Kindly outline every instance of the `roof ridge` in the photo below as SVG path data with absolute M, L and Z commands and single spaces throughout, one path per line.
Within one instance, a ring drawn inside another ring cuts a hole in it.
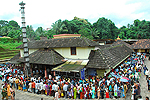
M 88 47 L 90 45 L 87 40 L 86 42 L 86 39 L 88 39 L 84 37 L 80 37 L 87 43 Z
M 111 47 L 100 49 L 102 50 L 104 50 L 107 49 L 105 50 L 117 47 L 124 45 L 126 44 L 118 44 L 120 45 L 113 46 L 113 44 Z

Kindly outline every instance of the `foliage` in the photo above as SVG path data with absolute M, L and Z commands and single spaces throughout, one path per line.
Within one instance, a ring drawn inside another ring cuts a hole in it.
M 26 28 L 26 32 L 27 38 L 31 39 L 29 40 L 34 40 L 36 36 L 36 35 L 31 24 L 30 27 L 28 24 Z
M 119 33 L 121 34 L 119 34 L 120 38 L 125 39 L 149 39 L 150 37 L 150 21 L 144 21 L 146 20 L 139 21 L 141 20 L 136 19 L 132 25 L 128 24 L 126 28 L 126 26 L 124 26 L 119 29 Z
M 20 42 L 16 39 L 10 38 L 0 38 L 0 43 L 11 43 Z
M 70 21 L 66 20 L 62 21 L 60 20 L 56 21 L 56 23 L 52 25 L 52 30 L 56 32 L 55 34 L 66 34 L 64 33 L 69 34 L 80 34 L 85 37 L 91 38 L 92 39 L 93 38 L 91 34 L 92 25 L 86 20 L 85 19 L 81 19 L 76 17 L 74 17 L 74 19 Z M 56 28 L 54 27 L 58 26 L 59 23 L 61 27 L 57 27 L 57 30 L 55 30 Z
M 117 37 L 118 33 L 118 29 L 112 21 L 107 19 L 103 17 L 101 18 L 99 18 L 97 22 L 93 24 L 93 28 L 96 29 L 93 31 L 97 32 L 93 34 L 94 38 L 97 39 L 115 39 Z
M 23 43 L 21 42 L 18 43 L 18 42 L 13 43 L 9 42 L 5 43 L 0 41 L 0 47 L 4 49 L 5 50 L 16 50 L 16 46 L 17 47 Z
M 116 27 L 114 23 L 111 20 L 104 17 L 98 19 L 95 23 L 91 24 L 87 19 L 77 18 L 79 17 L 75 17 L 71 20 L 62 20 L 60 19 L 53 23 L 50 30 L 45 30 L 41 27 L 38 27 L 34 32 L 32 25 L 27 25 L 26 30 L 27 38 L 30 40 L 39 40 L 41 36 L 42 37 L 53 38 L 53 35 L 62 34 L 81 34 L 81 36 L 86 37 L 90 39 L 116 39 L 118 35 L 121 39 L 135 39 L 150 38 L 150 21 L 144 21 L 146 20 L 139 21 L 141 20 L 135 19 L 133 24 L 127 24 L 127 26 L 123 26 L 119 28 Z M 22 32 L 20 27 L 16 21 L 12 20 L 10 21 L 0 20 L 0 36 L 6 36 L 17 39 L 20 41 L 22 40 Z

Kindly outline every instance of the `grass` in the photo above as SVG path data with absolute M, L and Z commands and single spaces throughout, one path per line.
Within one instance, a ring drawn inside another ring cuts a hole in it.
M 0 52 L 0 56 L 6 54 L 13 53 L 11 54 L 15 53 L 19 53 L 19 50 L 14 50 L 16 51 L 11 50 L 13 51 L 6 51 Z
M 11 53 L 2 55 L 0 55 L 0 58 L 13 56 L 19 53 L 20 52 L 16 53 L 12 53 L 14 54 Z
M 22 42 L 19 43 L 17 42 L 14 43 L 0 43 L 0 60 L 9 59 L 13 57 L 17 54 L 18 54 L 20 49 L 17 49 L 15 48 L 22 44 Z
M 0 43 L 0 47 L 6 50 L 16 50 L 16 46 L 17 47 L 23 43 L 21 42 L 17 43 L 17 42 L 13 43 Z
M 4 57 L 0 58 L 0 60 L 9 59 L 15 56 L 7 56 L 9 57 Z

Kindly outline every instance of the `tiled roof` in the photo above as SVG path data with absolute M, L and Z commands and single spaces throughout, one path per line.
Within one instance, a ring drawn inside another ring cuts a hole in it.
M 118 40 L 112 44 L 113 46 L 118 45 L 122 45 L 123 44 L 130 48 L 131 48 L 131 45 L 121 40 Z
M 29 55 L 29 63 L 40 64 L 55 65 L 63 63 L 63 61 L 64 57 L 63 57 L 58 53 L 52 49 L 48 50 L 38 50 L 34 52 Z M 24 59 L 24 57 L 22 57 L 16 61 L 20 62 L 25 62 Z
M 95 68 L 102 69 L 106 69 L 110 67 L 113 67 L 117 65 L 124 59 L 129 55 L 132 53 L 132 49 L 131 49 L 128 47 L 124 45 L 116 45 L 118 46 L 114 46 L 109 48 L 94 50 L 92 50 L 89 57 L 89 61 L 86 67 L 89 68 Z
M 28 42 L 28 48 L 49 48 L 64 47 L 82 47 L 95 46 L 99 45 L 98 43 L 89 39 L 82 37 L 72 37 L 70 38 L 60 38 L 56 39 L 42 40 L 32 41 Z M 23 45 L 21 45 L 16 48 L 23 48 Z
M 20 51 L 19 53 L 15 55 L 15 56 L 10 59 L 10 62 L 13 63 L 20 63 L 18 62 L 17 62 L 20 57 L 21 59 L 20 55 Z
M 140 40 L 136 42 L 131 45 L 132 49 L 150 49 L 150 39 L 140 39 Z
M 80 72 L 82 68 L 84 68 L 85 65 L 75 64 L 67 64 L 65 63 L 57 67 L 52 69 L 54 71 L 67 72 Z
M 101 49 L 104 49 L 115 46 L 119 45 L 123 45 L 123 44 L 130 48 L 131 48 L 131 45 L 121 40 L 118 40 L 112 44 L 99 45 L 100 50 Z
M 104 45 L 99 45 L 98 47 L 101 49 L 105 49 L 110 47 L 114 47 L 113 46 L 112 44 L 106 44 Z

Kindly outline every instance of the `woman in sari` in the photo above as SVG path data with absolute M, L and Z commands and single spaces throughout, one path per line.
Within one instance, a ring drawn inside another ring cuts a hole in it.
M 109 91 L 107 85 L 106 88 L 106 98 L 109 98 Z
M 87 99 L 90 99 L 89 96 L 90 89 L 88 84 L 86 89 L 87 93 Z
M 95 97 L 95 86 L 93 84 L 92 89 L 92 99 L 96 98 Z
M 64 96 L 63 88 L 64 84 L 64 83 L 60 84 L 60 92 L 62 99 Z
M 45 88 L 45 95 L 48 95 L 48 83 L 46 83 Z
M 21 92 L 23 89 L 23 80 L 21 80 L 20 84 Z
M 88 98 L 87 97 L 87 93 L 86 89 L 87 89 L 85 85 L 84 87 L 84 99 Z
M 7 93 L 8 97 L 11 96 L 10 87 L 9 83 L 8 85 L 7 83 Z
M 71 95 L 73 100 L 74 93 L 73 92 L 73 88 L 74 86 L 75 85 L 71 84 Z
M 124 86 L 124 89 L 125 99 L 126 97 L 127 90 L 128 88 L 126 84 L 122 85 Z
M 10 86 L 11 98 L 11 100 L 14 100 L 15 96 L 15 92 L 13 88 Z
M 74 95 L 74 99 L 76 99 L 77 91 L 77 89 L 75 85 L 73 89 Z
M 26 91 L 27 87 L 26 86 L 25 80 L 23 83 L 23 91 Z
M 18 86 L 18 90 L 22 90 L 21 89 L 20 83 L 21 83 L 19 79 Z
M 98 97 L 99 100 L 100 98 L 100 85 L 97 89 Z
M 83 94 L 84 90 L 82 83 L 79 91 L 80 91 L 80 99 L 83 99 L 84 97 L 84 92 Z
M 47 84 L 47 89 L 48 87 L 47 91 L 47 95 L 51 94 L 50 93 L 50 85 Z
M 124 87 L 122 83 L 121 88 L 121 98 L 124 98 L 125 96 L 124 91 Z
M 48 85 L 50 86 L 50 89 L 49 96 L 52 96 L 52 91 L 51 93 L 52 89 L 52 84 Z

